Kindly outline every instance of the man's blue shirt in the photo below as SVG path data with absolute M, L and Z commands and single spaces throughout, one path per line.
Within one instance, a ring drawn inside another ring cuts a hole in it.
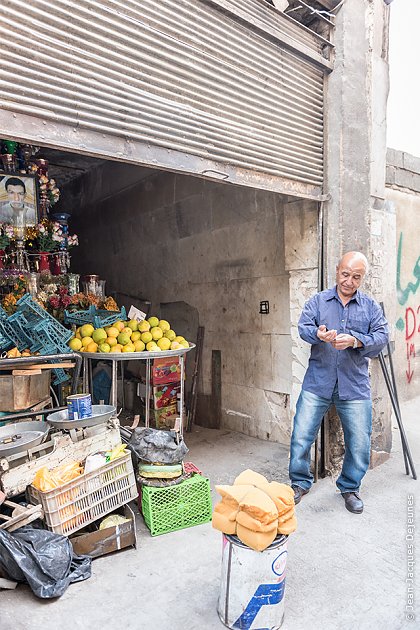
M 370 384 L 368 370 L 368 359 L 376 357 L 388 342 L 388 324 L 378 303 L 364 293 L 357 291 L 345 307 L 341 302 L 336 287 L 318 293 L 306 303 L 299 320 L 298 328 L 301 338 L 312 345 L 308 368 L 304 378 L 302 389 L 329 400 L 337 382 L 339 398 L 343 400 L 361 400 L 370 398 Z M 337 350 L 329 343 L 321 341 L 317 336 L 317 330 L 320 325 L 325 325 L 328 330 L 335 329 L 338 334 L 343 333 L 352 335 L 362 342 L 363 347 L 356 349 Z

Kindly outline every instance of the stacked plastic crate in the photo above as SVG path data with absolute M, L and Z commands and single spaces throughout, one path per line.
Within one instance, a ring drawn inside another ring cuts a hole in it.
M 64 310 L 65 318 L 64 320 L 66 324 L 73 324 L 77 326 L 80 326 L 87 323 L 92 323 L 97 328 L 109 326 L 118 321 L 127 319 L 127 315 L 125 307 L 123 306 L 120 311 L 110 311 L 103 309 L 97 309 L 96 305 L 91 305 L 87 310 L 73 311 Z
M 68 342 L 72 336 L 72 332 L 63 326 L 34 300 L 30 294 L 26 294 L 16 303 L 16 312 L 9 316 L 0 306 L 0 347 L 3 351 L 11 347 L 15 346 L 21 351 L 27 348 L 33 353 L 44 355 L 60 354 L 69 352 Z M 57 367 L 54 371 L 55 376 L 54 385 L 67 381 L 69 377 L 63 369 Z
M 0 347 L 1 353 L 15 346 L 18 347 L 19 345 L 19 339 L 16 337 L 13 326 L 9 323 L 8 318 L 7 312 L 0 306 Z

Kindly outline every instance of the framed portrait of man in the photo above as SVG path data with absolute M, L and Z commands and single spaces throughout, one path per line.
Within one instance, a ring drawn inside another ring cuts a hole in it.
M 36 175 L 32 175 L 16 173 L 0 173 L 0 223 L 8 223 L 16 227 L 33 226 L 39 222 L 38 193 Z

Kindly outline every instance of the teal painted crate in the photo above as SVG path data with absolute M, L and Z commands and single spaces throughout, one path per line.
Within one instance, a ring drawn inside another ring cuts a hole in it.
M 197 474 L 177 485 L 161 488 L 142 486 L 142 508 L 143 516 L 152 536 L 155 536 L 209 522 L 212 517 L 212 506 L 209 479 Z

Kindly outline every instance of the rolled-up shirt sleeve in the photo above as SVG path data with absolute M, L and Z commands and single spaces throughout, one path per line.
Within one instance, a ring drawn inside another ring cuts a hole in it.
M 313 345 L 321 343 L 321 340 L 317 337 L 318 323 L 318 307 L 317 296 L 314 296 L 305 304 L 298 323 L 298 330 L 301 338 L 308 343 Z
M 350 334 L 352 335 L 362 342 L 363 347 L 357 350 L 363 356 L 369 358 L 377 357 L 387 344 L 389 339 L 389 331 L 388 324 L 384 316 L 381 308 L 378 304 L 374 304 L 370 322 L 368 334 L 363 334 L 357 331 L 350 330 Z

